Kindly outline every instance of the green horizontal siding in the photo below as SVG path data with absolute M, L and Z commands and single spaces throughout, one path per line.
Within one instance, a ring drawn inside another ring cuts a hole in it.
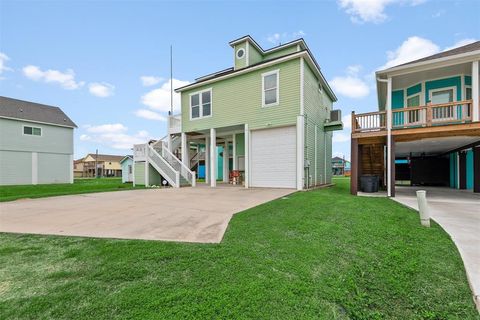
M 136 162 L 135 165 L 134 169 L 135 173 L 135 184 L 138 185 L 145 185 L 145 163 L 143 162 Z
M 328 176 L 331 169 L 331 162 L 329 156 L 331 153 L 331 134 L 324 132 L 324 125 L 325 121 L 329 116 L 333 106 L 333 102 L 324 90 L 319 90 L 318 80 L 313 72 L 306 63 L 304 66 L 304 99 L 305 121 L 305 160 L 310 161 L 310 169 L 305 172 L 305 181 L 307 181 L 307 174 L 312 177 L 311 183 L 314 184 L 316 179 L 317 185 L 329 182 Z M 315 140 L 315 126 L 317 129 L 317 136 Z M 324 165 L 327 158 L 327 166 Z M 316 160 L 316 171 L 315 168 L 315 158 Z
M 181 98 L 182 112 L 182 131 L 189 132 L 238 125 L 248 124 L 250 129 L 254 129 L 296 124 L 296 117 L 300 112 L 300 58 L 288 61 L 223 80 L 197 88 L 182 92 Z M 212 116 L 207 118 L 190 120 L 189 94 L 212 87 Z M 262 73 L 279 69 L 279 104 L 271 107 L 262 107 Z
M 73 154 L 73 128 L 68 128 L 30 122 L 0 118 L 0 150 L 20 151 L 53 153 L 66 154 Z M 42 130 L 42 136 L 24 135 L 23 132 L 23 126 L 29 126 L 40 127 Z
M 235 69 L 239 69 L 243 68 L 247 66 L 246 53 L 246 42 L 242 42 L 234 46 L 234 59 L 235 63 L 234 67 Z M 244 56 L 240 59 L 238 59 L 236 54 L 239 49 L 241 49 L 242 47 L 245 51 L 245 52 Z
M 59 154 L 43 153 L 38 153 L 38 184 L 65 183 L 70 183 L 70 155 Z
M 297 52 L 297 45 L 293 45 L 288 47 L 269 53 L 265 54 L 264 54 L 263 58 L 264 60 L 268 60 L 276 58 L 290 54 Z
M 21 152 L 0 150 L 0 185 L 13 185 L 32 184 L 32 152 Z
M 249 65 L 257 64 L 263 60 L 263 56 L 262 55 L 254 46 L 250 44 L 249 47 L 249 54 L 248 52 L 249 58 Z

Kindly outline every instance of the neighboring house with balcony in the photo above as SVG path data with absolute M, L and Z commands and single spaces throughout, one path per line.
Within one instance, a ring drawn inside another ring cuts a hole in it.
M 337 156 L 332 158 L 332 174 L 335 176 L 349 176 L 351 167 L 350 165 L 350 161 L 346 160 L 343 158 Z
M 0 97 L 0 185 L 50 184 L 55 183 L 73 183 L 73 131 L 78 126 L 58 107 L 4 97 Z
M 331 183 L 332 131 L 342 129 L 340 110 L 332 110 L 336 97 L 320 70 L 319 66 L 303 39 L 299 39 L 267 50 L 260 47 L 251 36 L 245 36 L 229 43 L 234 66 L 196 79 L 193 83 L 175 90 L 181 94 L 181 114 L 169 117 L 168 133 L 166 137 L 152 144 L 134 146 L 135 184 L 151 184 L 150 178 L 158 179 L 157 173 L 175 187 L 184 184 L 195 185 L 197 167 L 203 164 L 205 171 L 205 182 L 213 187 L 217 185 L 217 178 L 221 175 L 223 182 L 228 182 L 232 173 L 240 175 L 241 184 L 247 187 L 271 187 L 304 189 Z M 222 164 L 217 163 L 221 147 Z
M 395 196 L 395 185 L 397 180 L 411 185 L 442 186 L 480 192 L 480 120 L 479 97 L 479 76 L 480 42 L 477 42 L 377 72 L 377 90 L 379 111 L 363 114 L 352 113 L 351 174 L 351 193 L 356 194 L 360 189 L 359 181 L 362 175 L 377 175 L 389 196 Z
M 76 177 L 95 177 L 95 175 L 98 177 L 122 177 L 122 169 L 121 160 L 124 159 L 124 156 L 113 155 L 103 154 L 94 154 L 88 154 L 84 157 L 74 162 L 75 174 Z

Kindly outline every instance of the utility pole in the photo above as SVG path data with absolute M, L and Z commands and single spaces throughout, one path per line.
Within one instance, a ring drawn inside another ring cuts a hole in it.
M 171 108 L 170 112 L 173 117 L 173 52 L 172 45 L 170 45 L 170 87 L 171 85 L 170 92 Z
M 95 178 L 98 178 L 98 149 L 96 149 L 95 164 Z

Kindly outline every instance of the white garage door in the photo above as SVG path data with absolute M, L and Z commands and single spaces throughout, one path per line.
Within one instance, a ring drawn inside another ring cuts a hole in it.
M 251 176 L 251 187 L 265 187 L 296 188 L 296 126 L 271 129 L 259 130 L 251 132 Z

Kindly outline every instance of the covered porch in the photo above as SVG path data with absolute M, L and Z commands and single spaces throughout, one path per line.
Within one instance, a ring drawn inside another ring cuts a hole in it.
M 180 158 L 183 163 L 197 172 L 197 178 L 204 179 L 205 184 L 215 188 L 218 184 L 248 187 L 248 168 L 246 159 L 248 156 L 248 138 L 248 125 L 239 125 L 220 128 L 212 128 L 208 130 L 200 130 L 193 132 L 180 132 L 181 143 L 180 148 Z

